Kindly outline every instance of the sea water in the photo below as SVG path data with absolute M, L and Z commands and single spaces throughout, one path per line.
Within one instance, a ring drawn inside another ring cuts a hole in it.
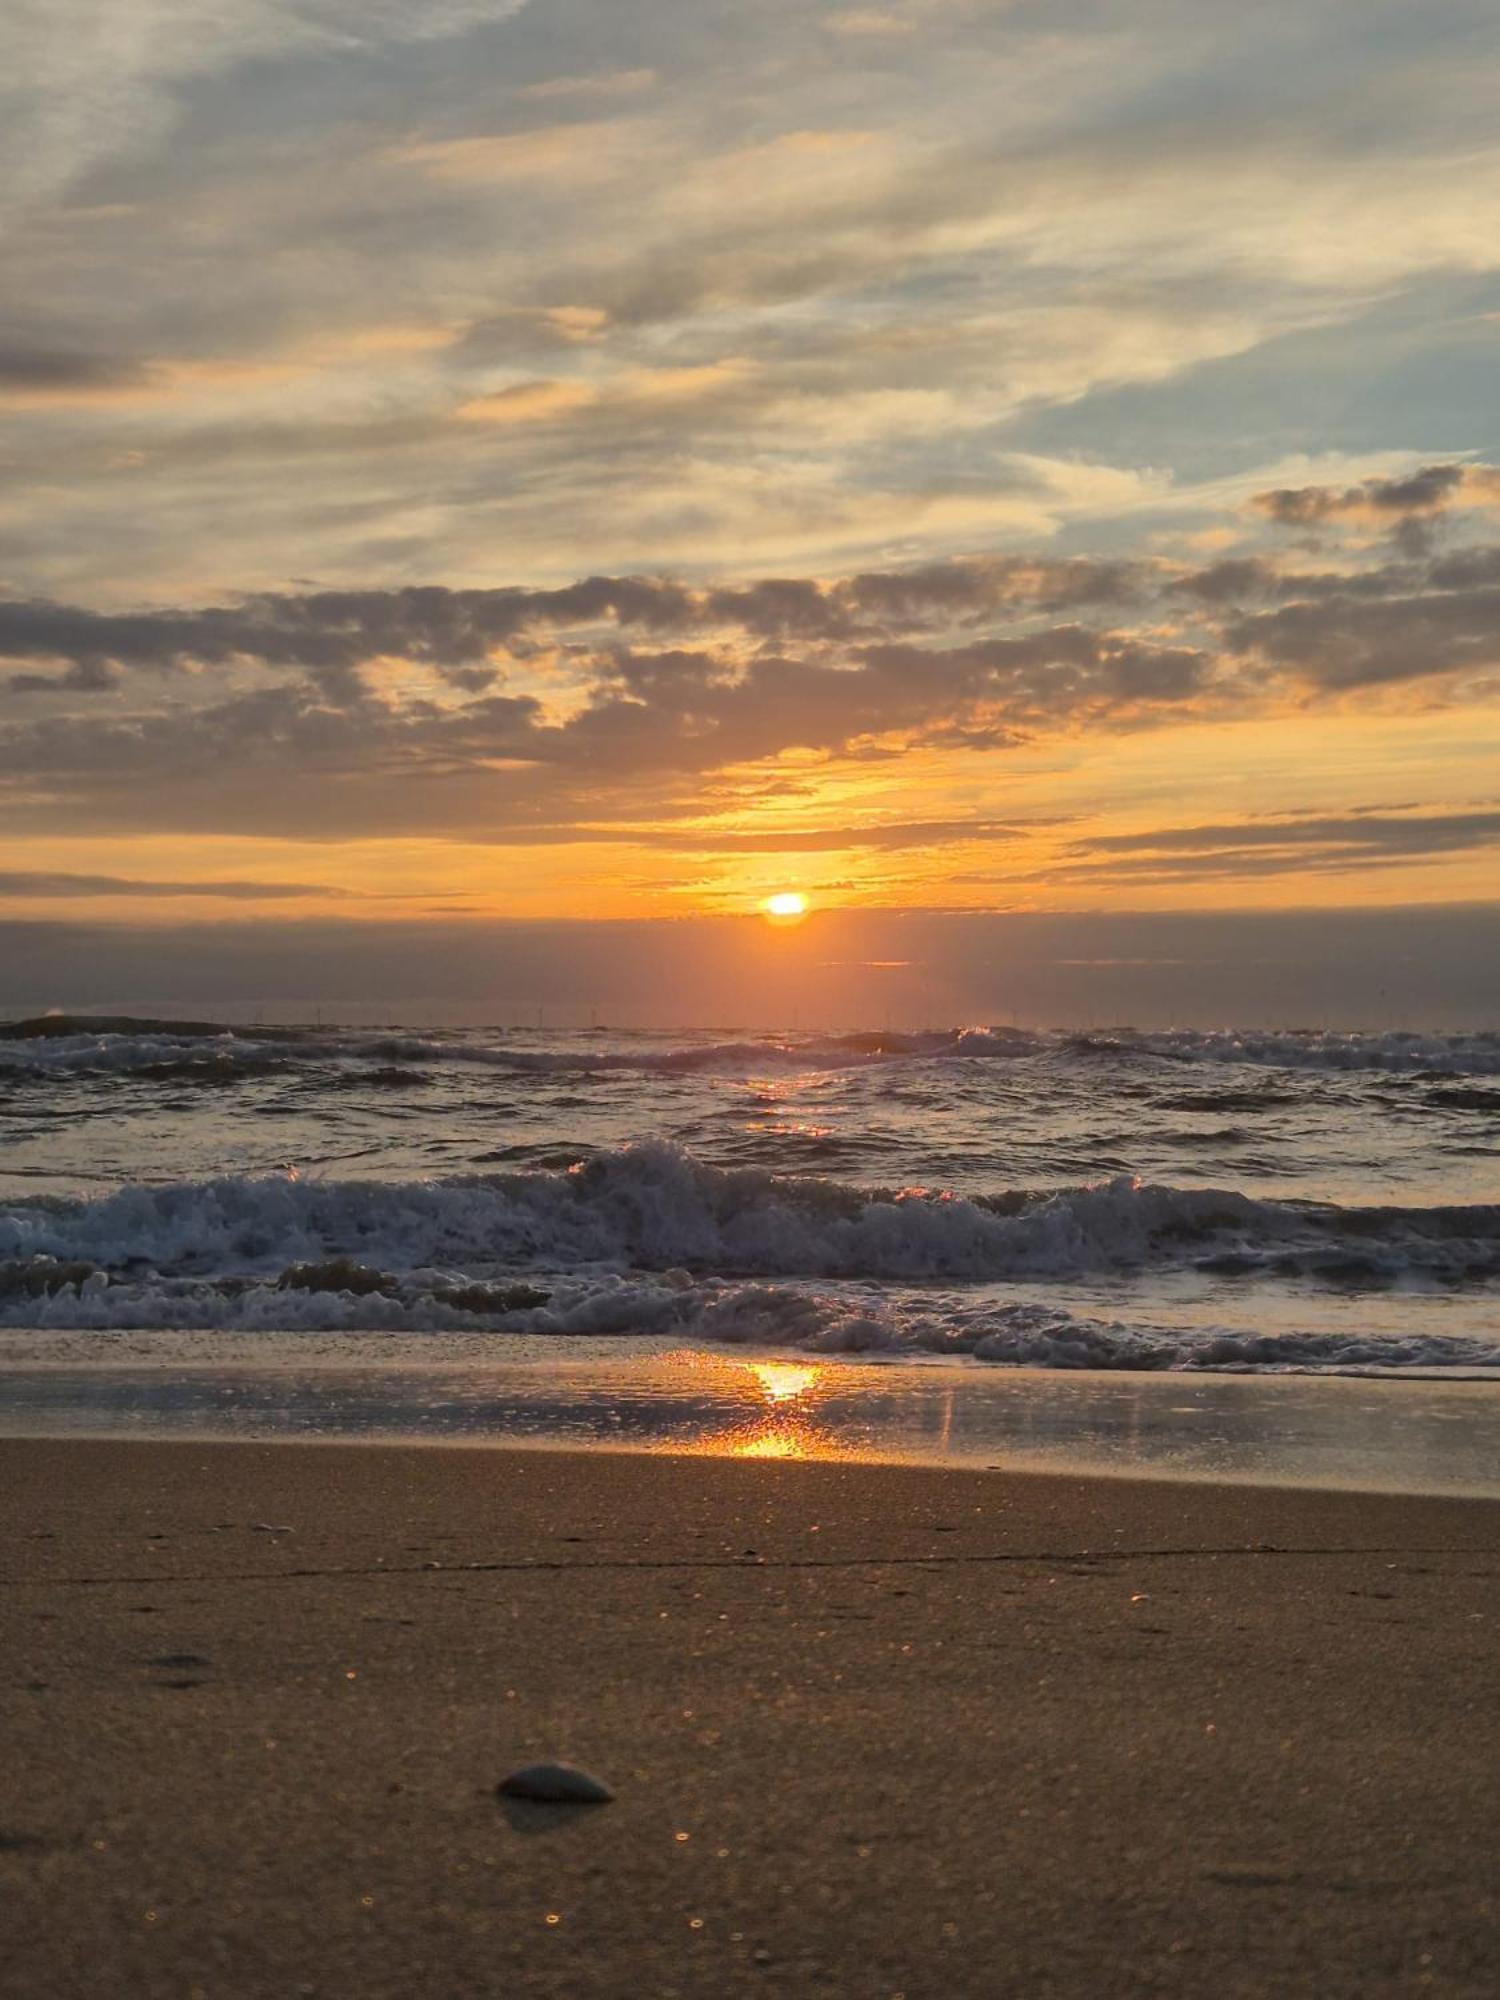
M 1322 1375 L 1474 1385 L 1500 1382 L 1500 1034 L 1026 1032 L 982 1027 L 909 1034 L 646 1034 L 279 1028 L 54 1019 L 0 1031 L 0 1356 L 14 1367 L 191 1355 L 192 1368 L 306 1360 L 316 1335 L 320 1367 L 378 1344 L 383 1366 L 527 1367 L 535 1384 L 595 1353 L 610 1366 L 680 1352 L 882 1365 L 885 1396 L 907 1363 L 913 1410 L 942 1365 L 956 1395 L 1003 1370 L 1148 1376 Z

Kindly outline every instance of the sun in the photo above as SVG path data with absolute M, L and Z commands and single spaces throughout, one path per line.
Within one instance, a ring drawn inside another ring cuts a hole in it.
M 780 892 L 767 897 L 762 905 L 764 911 L 774 922 L 789 923 L 798 921 L 807 915 L 809 906 L 807 897 L 799 892 Z

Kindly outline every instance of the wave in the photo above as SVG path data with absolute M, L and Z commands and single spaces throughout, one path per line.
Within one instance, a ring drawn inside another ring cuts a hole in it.
M 1001 1027 L 961 1027 L 918 1033 L 796 1034 L 660 1046 L 655 1037 L 622 1037 L 615 1047 L 581 1036 L 578 1045 L 536 1048 L 475 1031 L 442 1035 L 283 1027 L 237 1030 L 211 1023 L 119 1017 L 50 1016 L 0 1027 L 0 1077 L 124 1074 L 228 1081 L 276 1068 L 360 1061 L 385 1067 L 466 1065 L 534 1075 L 721 1072 L 740 1075 L 765 1070 L 846 1069 L 905 1063 L 1024 1062 L 1050 1058 L 1072 1063 L 1235 1065 L 1276 1069 L 1417 1075 L 1437 1082 L 1460 1077 L 1500 1075 L 1500 1033 L 1482 1032 L 1445 1034 L 1122 1030 L 1083 1034 Z
M 1308 1031 L 1259 1032 L 1174 1030 L 1169 1032 L 1085 1038 L 1094 1053 L 1135 1053 L 1188 1064 L 1237 1064 L 1287 1070 L 1390 1073 L 1443 1078 L 1464 1075 L 1500 1075 L 1500 1033 L 1489 1031 L 1438 1034 L 1407 1031 L 1371 1033 Z
M 251 1038 L 219 1028 L 200 1028 L 197 1024 L 137 1023 L 128 1030 L 114 1028 L 35 1037 L 19 1035 L 15 1029 L 0 1029 L 0 1079 L 12 1083 L 35 1079 L 124 1075 L 144 1081 L 232 1082 L 293 1066 L 313 1053 L 307 1046 L 260 1034 Z
M 0 1024 L 0 1042 L 41 1043 L 86 1039 L 171 1036 L 174 1040 L 219 1039 L 235 1032 L 223 1023 L 176 1018 L 165 1019 L 127 1015 L 77 1015 L 58 1012 Z M 292 1025 L 256 1029 L 258 1037 L 269 1040 L 297 1040 L 307 1032 Z
M 405 1035 L 347 1039 L 345 1052 L 379 1060 L 466 1063 L 533 1073 L 754 1071 L 765 1068 L 848 1069 L 896 1063 L 1022 1061 L 1051 1056 L 1073 1059 L 1244 1065 L 1295 1070 L 1365 1071 L 1428 1076 L 1435 1080 L 1472 1075 L 1500 1075 L 1500 1034 L 1485 1031 L 1463 1034 L 1192 1031 L 1118 1031 L 1102 1034 L 969 1026 L 915 1033 L 873 1032 L 771 1036 L 670 1046 L 534 1048 L 474 1039 L 438 1039 Z M 327 1044 L 302 1044 L 311 1053 Z
M 671 1145 L 652 1141 L 604 1152 L 565 1171 L 532 1171 L 417 1182 L 302 1180 L 287 1175 L 126 1187 L 92 1200 L 31 1196 L 0 1207 L 0 1265 L 20 1273 L 44 1260 L 119 1277 L 261 1277 L 344 1258 L 383 1270 L 414 1271 L 440 1265 L 470 1274 L 522 1269 L 686 1270 L 724 1275 L 975 1282 L 1196 1270 L 1222 1278 L 1293 1277 L 1357 1288 L 1398 1284 L 1472 1285 L 1500 1278 L 1500 1205 L 1351 1207 L 1256 1198 L 1235 1190 L 1188 1189 L 1124 1179 L 1054 1192 L 1009 1190 L 965 1196 L 919 1188 L 875 1190 L 834 1180 L 714 1167 Z
M 215 1279 L 136 1279 L 112 1283 L 99 1272 L 69 1283 L 36 1284 L 23 1312 L 13 1311 L 0 1288 L 0 1323 L 50 1334 L 176 1332 L 200 1334 L 484 1334 L 566 1338 L 627 1336 L 828 1355 L 963 1359 L 992 1365 L 1065 1370 L 1476 1375 L 1500 1371 L 1500 1341 L 1416 1331 L 1401 1335 L 1362 1331 L 1256 1332 L 1218 1326 L 1195 1328 L 1091 1317 L 1045 1301 L 1017 1301 L 949 1291 L 700 1279 L 680 1269 L 651 1274 L 573 1273 L 526 1286 L 459 1284 L 434 1272 L 398 1277 L 358 1267 L 303 1274 L 301 1283 Z

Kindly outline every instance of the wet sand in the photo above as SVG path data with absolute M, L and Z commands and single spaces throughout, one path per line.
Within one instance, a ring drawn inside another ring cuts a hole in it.
M 29 1441 L 0 1443 L 4 1765 L 0 1783 L 0 1958 L 7 1990 L 29 1996 L 834 1994 L 881 1995 L 1491 1995 L 1500 1979 L 1494 1837 L 1500 1807 L 1500 1503 L 906 1468 L 448 1448 Z M 610 1782 L 615 1804 L 568 1810 L 499 1801 L 495 1783 L 518 1764 L 560 1754 Z

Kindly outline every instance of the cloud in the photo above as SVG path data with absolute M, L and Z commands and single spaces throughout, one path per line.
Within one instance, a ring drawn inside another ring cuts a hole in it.
M 14 6 L 0 15 L 0 73 L 18 81 L 4 96 L 0 165 L 11 196 L 32 197 L 65 186 L 88 165 L 118 149 L 137 150 L 160 137 L 170 121 L 173 90 L 188 78 L 215 75 L 258 59 L 280 56 L 312 58 L 438 38 L 520 13 L 529 0 L 427 0 L 416 8 L 397 0 L 182 0 L 72 0 L 64 23 L 48 7 Z
M 503 547 L 512 573 L 532 583 L 594 567 L 869 568 L 1109 518 L 1106 547 L 1172 490 L 1183 426 L 1125 440 L 1087 401 L 1149 383 L 1176 409 L 1205 365 L 1238 356 L 1276 386 L 1299 334 L 1349 335 L 1345 373 L 1370 376 L 1368 334 L 1353 323 L 1384 301 L 1423 360 L 1448 289 L 1493 268 L 1500 183 L 1485 104 L 1452 0 L 1432 0 L 1427 38 L 1355 0 L 1313 10 L 1198 8 L 1068 10 L 1042 24 L 1033 5 L 640 5 L 574 0 L 547 8 L 386 0 L 85 0 L 73 9 L 12 8 L 7 73 L 26 82 L 0 131 L 15 147 L 10 188 L 71 189 L 7 245 L 7 277 L 61 355 L 87 355 L 101 325 L 123 356 L 25 390 L 28 422 L 0 517 L 16 587 L 100 601 L 128 590 L 207 596 L 232 545 L 236 581 L 281 589 L 299 572 L 356 584 L 391 574 L 483 582 Z M 433 313 L 476 324 L 450 351 L 299 366 L 292 349 L 346 324 Z M 1049 473 L 1025 457 L 1018 425 L 1073 410 L 1081 426 Z M 1306 444 L 1321 453 L 1339 412 L 1325 395 Z M 1247 450 L 1232 392 L 1216 421 Z
M 849 9 L 830 15 L 826 24 L 830 32 L 843 36 L 884 38 L 905 36 L 915 32 L 918 23 L 914 18 L 902 16 L 890 10 L 868 9 Z
M 1228 879 L 1401 866 L 1500 847 L 1500 809 L 1478 807 L 1458 812 L 1365 810 L 1338 814 L 1308 814 L 1092 835 L 1069 843 L 1067 852 L 1080 859 L 1060 862 L 1052 874 L 1160 883 L 1191 879 Z
M 1019 838 L 1026 829 L 1006 822 L 973 818 L 855 824 L 841 827 L 783 828 L 743 832 L 701 831 L 690 826 L 665 830 L 614 830 L 609 837 L 645 846 L 664 846 L 683 853 L 726 854 L 800 854 L 865 849 L 883 851 L 919 850 L 975 842 L 991 842 Z M 579 837 L 599 838 L 603 835 L 585 830 Z
M 349 900 L 356 892 L 314 883 L 233 880 L 186 882 L 145 880 L 104 875 L 0 870 L 0 899 L 149 898 L 210 898 L 237 901 L 278 901 L 307 898 Z
M 1230 556 L 1197 571 L 1156 559 L 1001 554 L 816 577 L 768 576 L 725 582 L 666 575 L 589 576 L 550 588 L 425 586 L 251 594 L 225 603 L 108 611 L 45 600 L 1 600 L 0 804 L 59 823 L 276 832 L 293 820 L 320 837 L 430 831 L 434 837 L 555 844 L 611 840 L 651 847 L 653 824 L 684 850 L 793 852 L 1001 837 L 1005 822 L 984 812 L 882 810 L 856 837 L 829 826 L 691 829 L 719 812 L 704 789 L 721 775 L 738 805 L 747 770 L 789 759 L 872 767 L 909 757 L 984 756 L 1031 743 L 1305 711 L 1310 698 L 1483 701 L 1500 670 L 1500 553 L 1472 546 L 1426 562 L 1371 563 L 1355 552 L 1344 566 L 1298 574 L 1257 556 Z
M 138 365 L 132 361 L 93 354 L 76 349 L 30 341 L 14 335 L 0 334 L 0 401 L 44 400 L 116 393 L 137 385 L 143 378 Z
M 452 345 L 459 331 L 451 325 L 376 321 L 288 341 L 255 357 L 238 355 L 167 358 L 106 357 L 0 339 L 0 404 L 14 408 L 98 413 L 191 410 L 195 404 L 230 401 L 241 411 L 252 397 L 274 394 L 284 399 L 296 387 L 321 384 L 325 392 L 331 379 L 399 370 Z
M 28 810 L 145 823 L 275 829 L 290 815 L 319 828 L 470 831 L 479 837 L 613 815 L 643 787 L 653 810 L 693 811 L 693 788 L 709 775 L 793 752 L 828 757 L 1014 743 L 1034 733 L 1120 727 L 1189 710 L 1210 691 L 1217 669 L 1207 653 L 1129 632 L 1045 619 L 1051 600 L 1115 588 L 1118 572 L 1035 562 L 929 568 L 902 579 L 765 580 L 746 586 L 690 586 L 671 578 L 587 578 L 552 591 L 416 589 L 249 598 L 236 605 L 109 614 L 51 603 L 0 603 L 0 657 L 16 660 L 11 700 L 36 706 L 0 727 L 0 787 Z M 986 608 L 1012 630 L 976 631 Z
M 657 855 L 701 856 L 691 892 L 715 894 L 751 856 L 847 854 L 862 893 L 896 894 L 903 877 L 879 856 L 1029 838 L 1041 800 L 996 795 L 1016 766 L 1044 752 L 1068 766 L 1083 738 L 1107 739 L 1244 718 L 1280 718 L 1290 747 L 1315 703 L 1324 728 L 1377 702 L 1384 712 L 1486 701 L 1500 689 L 1500 550 L 1460 539 L 1483 524 L 1471 513 L 1441 554 L 1400 557 L 1366 542 L 1340 542 L 1311 570 L 1306 551 L 1268 552 L 1260 508 L 1210 564 L 1191 568 L 1160 554 L 1000 548 L 917 562 L 873 562 L 829 574 L 597 573 L 547 585 L 313 587 L 115 610 L 43 598 L 0 598 L 0 818 L 15 829 L 271 835 L 319 842 L 405 836 L 494 847 L 638 849 L 640 882 L 662 887 Z M 1219 881 L 1397 866 L 1398 836 L 1367 825 L 1357 841 L 1278 827 L 1207 844 L 1068 852 L 1040 883 Z M 1461 489 L 1419 471 L 1333 484 L 1396 504 Z M 704 371 L 660 367 L 664 407 Z M 828 809 L 846 785 L 864 802 L 847 813 Z M 1398 837 L 1435 842 L 1430 814 Z M 778 799 L 773 785 L 814 780 Z
M 568 122 L 526 129 L 437 140 L 410 141 L 391 148 L 388 157 L 398 165 L 414 167 L 435 178 L 463 183 L 543 183 L 549 192 L 564 184 L 574 188 L 609 182 L 627 161 L 637 165 L 650 152 L 660 149 L 661 134 L 648 120 L 619 118 Z
M 643 68 L 602 72 L 598 74 L 556 76 L 518 87 L 516 95 L 525 100 L 544 101 L 570 97 L 586 98 L 632 96 L 653 89 L 660 80 L 655 70 Z
M 1205 568 L 1173 580 L 1167 587 L 1172 594 L 1189 597 L 1209 606 L 1227 606 L 1241 603 L 1247 599 L 1263 598 L 1277 592 L 1282 582 L 1279 572 L 1262 557 L 1228 557 Z
M 1500 666 L 1500 583 L 1452 591 L 1365 597 L 1350 591 L 1248 615 L 1225 625 L 1224 636 L 1232 651 L 1254 656 L 1323 690 L 1342 691 L 1484 671 Z
M 461 419 L 499 424 L 548 422 L 587 407 L 597 400 L 597 392 L 586 382 L 562 380 L 534 380 L 515 384 L 466 401 L 458 406 L 457 414 Z
M 1280 527 L 1315 527 L 1331 521 L 1347 520 L 1388 525 L 1396 518 L 1436 515 L 1454 506 L 1486 507 L 1500 505 L 1500 468 L 1478 463 L 1453 462 L 1427 465 L 1409 474 L 1388 478 L 1372 478 L 1342 490 L 1327 486 L 1276 489 L 1255 495 L 1254 504 Z
M 454 590 L 442 586 L 252 595 L 227 605 L 108 613 L 41 600 L 0 599 L 0 659 L 64 663 L 76 670 L 173 672 L 245 658 L 275 666 L 346 672 L 383 655 L 454 670 L 484 663 L 499 649 L 522 648 L 539 636 L 601 626 L 682 638 L 737 631 L 752 641 L 841 641 L 963 626 L 997 613 L 1059 612 L 1137 595 L 1150 572 L 1142 565 L 1085 559 L 975 558 L 905 570 L 863 572 L 844 579 L 764 578 L 742 584 L 696 586 L 668 577 L 594 576 L 552 589 Z M 57 687 L 56 679 L 28 674 L 25 692 Z
M 1374 809 L 1335 815 L 1309 814 L 1094 836 L 1081 845 L 1091 852 L 1204 851 L 1228 847 L 1319 845 L 1347 845 L 1416 853 L 1441 852 L 1453 847 L 1488 845 L 1500 840 L 1500 810 L 1478 808 L 1457 813 L 1402 812 Z
M 512 384 L 459 404 L 456 414 L 463 420 L 502 424 L 531 423 L 564 419 L 579 412 L 596 411 L 615 417 L 625 411 L 690 403 L 745 384 L 755 372 L 747 362 L 732 357 L 693 367 L 625 370 L 597 382 L 579 378 L 530 380 Z

